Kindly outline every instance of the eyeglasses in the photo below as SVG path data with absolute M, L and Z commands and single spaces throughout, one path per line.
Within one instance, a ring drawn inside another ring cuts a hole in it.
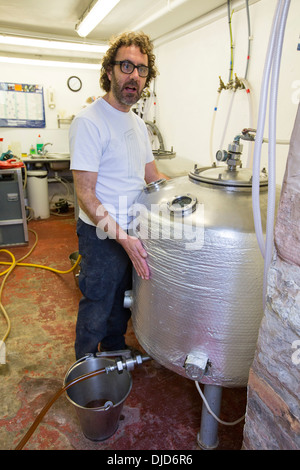
M 144 65 L 134 65 L 131 61 L 125 60 L 123 61 L 116 61 L 112 63 L 115 65 L 120 65 L 120 68 L 123 73 L 127 74 L 131 74 L 134 70 L 136 68 L 140 77 L 147 77 L 149 73 L 149 67 Z

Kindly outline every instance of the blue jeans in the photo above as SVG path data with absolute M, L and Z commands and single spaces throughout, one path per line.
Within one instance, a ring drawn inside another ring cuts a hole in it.
M 77 226 L 77 232 L 79 244 L 79 252 L 82 257 L 80 265 L 79 287 L 83 295 L 79 303 L 76 331 L 75 351 L 77 360 L 87 353 L 94 353 L 98 351 L 98 345 L 101 341 L 101 347 L 107 350 L 125 349 L 125 335 L 130 314 L 130 310 L 123 307 L 124 294 L 126 290 L 130 290 L 132 285 L 132 264 L 126 252 L 117 241 L 107 238 L 102 240 L 97 237 L 96 228 L 78 219 Z

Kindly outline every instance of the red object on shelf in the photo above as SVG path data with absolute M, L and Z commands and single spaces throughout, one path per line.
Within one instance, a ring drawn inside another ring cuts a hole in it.
M 24 163 L 13 158 L 8 160 L 2 161 L 0 161 L 0 169 L 7 169 L 20 167 L 24 167 Z

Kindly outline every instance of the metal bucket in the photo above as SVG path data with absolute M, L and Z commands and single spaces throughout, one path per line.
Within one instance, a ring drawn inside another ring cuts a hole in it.
M 79 256 L 79 252 L 77 250 L 69 255 L 69 259 L 71 263 L 71 266 L 74 266 L 77 261 Z M 80 271 L 80 262 L 74 270 L 73 269 L 73 273 L 75 281 L 75 282 L 78 288 L 79 284 L 78 279 Z
M 107 439 L 115 433 L 118 427 L 120 414 L 124 403 L 130 392 L 132 387 L 132 382 L 131 375 L 126 369 L 120 374 L 116 371 L 106 373 L 106 372 L 80 382 L 70 387 L 66 392 L 68 400 L 74 405 L 78 416 L 83 433 L 89 440 L 101 441 Z M 80 376 L 115 364 L 114 360 L 102 357 L 86 356 L 77 361 L 67 372 L 64 381 L 64 385 Z

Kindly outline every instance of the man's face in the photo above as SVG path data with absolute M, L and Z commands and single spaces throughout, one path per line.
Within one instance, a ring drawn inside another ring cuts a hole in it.
M 116 108 L 123 111 L 128 111 L 132 105 L 136 103 L 139 100 L 145 85 L 147 77 L 140 77 L 136 68 L 135 68 L 131 74 L 127 74 L 122 72 L 119 65 L 113 65 L 111 72 L 108 73 L 108 77 L 111 81 L 111 93 L 112 93 Z M 143 54 L 137 46 L 128 46 L 130 47 L 121 46 L 117 52 L 115 60 L 120 61 L 127 60 L 131 62 L 135 65 L 148 65 L 148 58 L 147 54 Z

